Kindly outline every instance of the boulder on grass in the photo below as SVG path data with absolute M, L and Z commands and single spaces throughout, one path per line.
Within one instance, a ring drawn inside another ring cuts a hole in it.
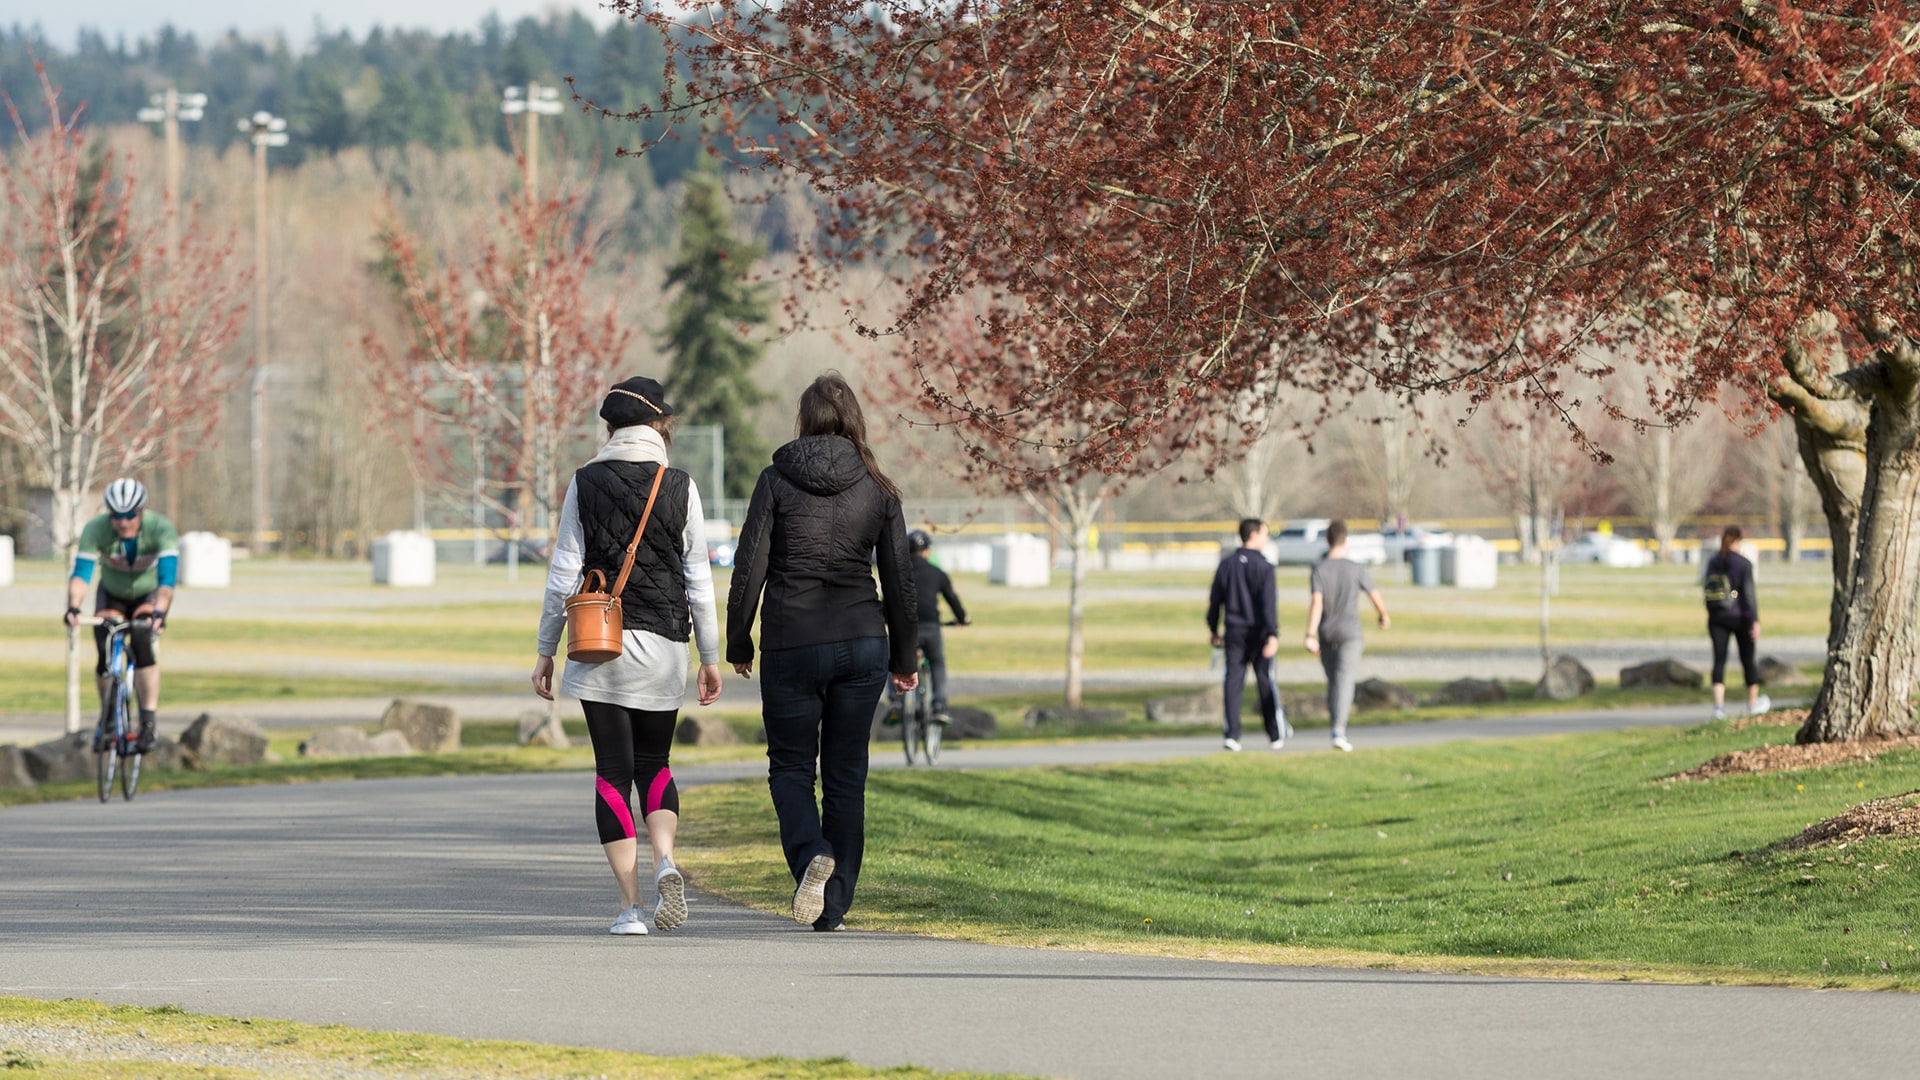
M 395 699 L 384 713 L 380 725 L 382 731 L 400 731 L 416 752 L 432 754 L 458 752 L 461 740 L 461 723 L 454 708 L 408 699 Z
M 1669 657 L 1621 669 L 1619 678 L 1621 689 L 1646 688 L 1668 688 L 1672 687 L 1698 689 L 1703 685 L 1703 673 Z
M 1559 701 L 1572 700 L 1591 692 L 1596 683 L 1590 671 L 1576 659 L 1570 656 L 1561 656 L 1556 659 L 1535 688 L 1535 697 Z
M 373 755 L 370 737 L 361 727 L 339 726 L 316 732 L 311 738 L 299 745 L 299 755 L 304 758 L 361 758 Z
M 268 740 L 254 720 L 241 718 L 214 718 L 204 712 L 182 734 L 179 741 L 185 767 L 191 769 L 203 769 L 211 765 L 255 765 L 268 760 Z
M 565 732 L 558 713 L 542 708 L 524 710 L 518 718 L 516 740 L 519 746 L 542 746 L 563 749 L 570 747 L 570 740 Z
M 1378 678 L 1370 678 L 1356 684 L 1353 705 L 1356 712 L 1365 712 L 1387 710 L 1409 710 L 1419 707 L 1418 697 L 1413 691 Z
M 1039 730 L 1043 728 L 1053 728 L 1090 726 L 1095 727 L 1115 726 L 1125 723 L 1127 713 L 1122 709 L 1057 706 L 1037 706 L 1027 710 L 1022 721 L 1026 730 Z
M 179 743 L 163 735 L 157 735 L 153 747 L 144 754 L 143 770 L 173 771 L 185 768 L 184 752 Z
M 995 715 L 987 709 L 967 706 L 951 706 L 948 711 L 951 721 L 943 735 L 944 739 L 991 739 L 997 736 L 997 721 Z
M 71 733 L 25 749 L 23 753 L 27 770 L 34 781 L 40 784 L 91 780 L 95 778 L 95 765 L 91 730 Z
M 1462 678 L 1449 683 L 1439 689 L 1434 696 L 1435 703 L 1445 705 L 1481 705 L 1507 701 L 1508 694 L 1504 684 L 1496 680 Z
M 728 721 L 716 716 L 688 716 L 681 717 L 675 731 L 675 740 L 679 745 L 704 746 L 739 745 L 744 742 Z
M 1149 722 L 1184 725 L 1211 724 L 1222 720 L 1224 707 L 1224 693 L 1222 685 L 1217 683 L 1208 689 L 1191 694 L 1149 700 L 1144 708 Z
M 1763 685 L 1770 687 L 1788 687 L 1809 685 L 1810 681 L 1797 667 L 1772 656 L 1760 657 L 1757 663 L 1758 673 Z
M 37 783 L 28 768 L 24 749 L 16 744 L 0 745 L 0 789 L 33 787 Z
M 1299 694 L 1282 690 L 1280 694 L 1281 703 L 1290 723 L 1298 724 L 1315 721 L 1326 721 L 1329 717 L 1325 695 L 1312 693 Z M 1249 706 L 1257 710 L 1257 699 L 1243 700 L 1243 721 L 1247 715 Z
M 371 756 L 383 757 L 394 756 L 411 756 L 416 752 L 404 733 L 397 731 L 381 731 L 370 736 L 367 743 Z

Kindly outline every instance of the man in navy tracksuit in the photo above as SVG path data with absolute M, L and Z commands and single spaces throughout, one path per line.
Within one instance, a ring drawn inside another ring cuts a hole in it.
M 1211 644 L 1224 649 L 1225 669 L 1223 746 L 1230 751 L 1240 751 L 1240 716 L 1247 664 L 1253 664 L 1264 726 L 1274 750 L 1282 747 L 1288 733 L 1273 677 L 1271 661 L 1278 648 L 1277 602 L 1274 569 L 1263 554 L 1269 532 L 1261 519 L 1242 519 L 1237 530 L 1243 545 L 1220 561 L 1211 590 L 1207 616 Z

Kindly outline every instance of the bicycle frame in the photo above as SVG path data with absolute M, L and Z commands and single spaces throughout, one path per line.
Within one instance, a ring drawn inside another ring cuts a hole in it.
M 130 801 L 136 789 L 142 752 L 138 748 L 138 732 L 134 723 L 135 694 L 131 656 L 127 638 L 135 620 L 94 618 L 76 619 L 75 626 L 106 626 L 108 663 L 105 678 L 109 681 L 102 694 L 101 711 L 96 726 L 95 746 L 98 761 L 97 774 L 99 799 L 107 802 L 116 771 L 120 775 L 123 797 Z

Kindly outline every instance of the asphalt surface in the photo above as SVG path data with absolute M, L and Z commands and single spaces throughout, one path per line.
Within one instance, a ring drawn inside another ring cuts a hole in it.
M 1071 1077 L 1605 1077 L 1630 1075 L 1888 1077 L 1909 1074 L 1920 1052 L 1920 995 L 1518 980 L 1201 962 L 964 944 L 874 932 L 820 933 L 696 893 L 685 929 L 638 939 L 605 935 L 617 902 L 589 824 L 590 784 L 578 773 L 216 789 L 144 795 L 133 804 L 80 802 L 26 806 L 0 812 L 0 994 L 181 1006 L 204 1012 L 679 1054 L 842 1056 L 876 1066 L 900 1064 Z M 1699 710 L 1672 708 L 1359 729 L 1360 753 L 1373 746 L 1699 721 Z M 1221 753 L 1213 739 L 970 749 L 943 757 L 943 767 L 996 767 Z M 759 762 L 678 770 L 683 785 L 764 774 Z M 1326 752 L 1323 739 L 1306 738 L 1285 752 Z M 697 884 L 698 851 L 682 856 Z M 881 768 L 899 759 L 876 748 Z

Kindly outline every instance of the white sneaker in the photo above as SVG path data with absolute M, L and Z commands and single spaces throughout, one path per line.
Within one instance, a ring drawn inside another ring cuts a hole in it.
M 1351 752 L 1354 748 L 1350 741 L 1343 737 L 1337 736 L 1332 739 L 1331 745 L 1333 749 L 1342 752 Z
M 1722 720 L 1726 719 L 1727 715 L 1726 709 L 1722 706 L 1715 706 L 1713 710 L 1713 720 Z
M 648 932 L 639 904 L 623 909 L 610 928 L 610 934 L 617 935 L 646 936 Z
M 1230 738 L 1224 738 L 1222 744 L 1224 749 L 1231 752 L 1240 752 L 1242 749 L 1242 744 L 1237 740 Z
M 686 921 L 687 915 L 683 875 L 670 863 L 665 863 L 656 876 L 657 903 L 653 913 L 654 927 L 665 932 L 679 928 Z
M 1763 693 L 1756 700 L 1749 710 L 1749 715 L 1759 715 L 1767 713 L 1771 710 L 1771 701 L 1769 696 Z
M 822 917 L 824 909 L 824 889 L 835 868 L 835 860 L 832 856 L 818 855 L 810 861 L 794 894 L 792 905 L 792 918 L 799 923 L 812 924 Z
M 1294 733 L 1290 725 L 1283 718 L 1280 722 L 1280 737 L 1271 742 L 1270 749 L 1277 751 L 1283 749 L 1288 738 L 1292 737 Z

